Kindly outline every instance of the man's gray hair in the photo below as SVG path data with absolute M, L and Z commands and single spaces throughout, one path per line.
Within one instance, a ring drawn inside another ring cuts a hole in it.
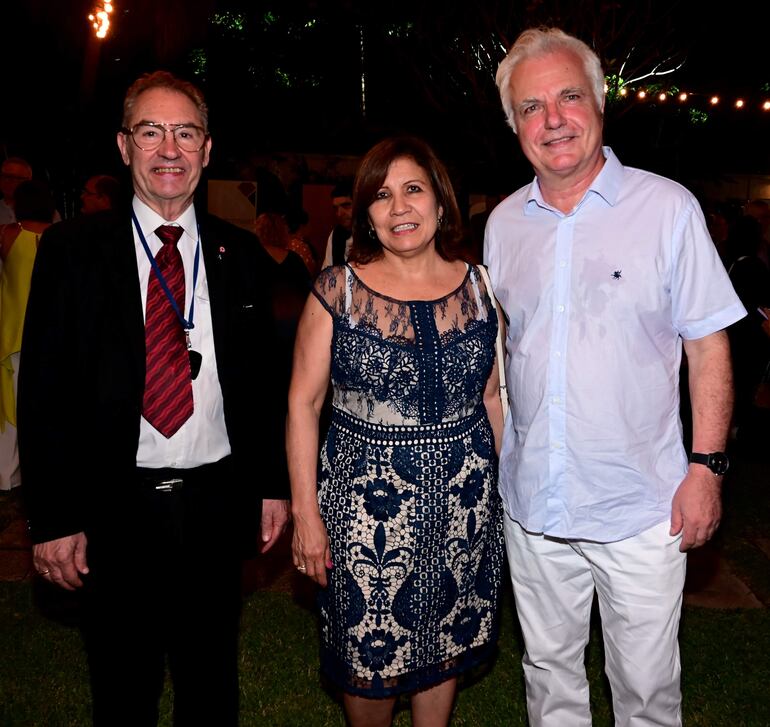
M 558 28 L 529 28 L 520 34 L 506 56 L 500 64 L 496 74 L 496 82 L 509 126 L 516 132 L 515 110 L 512 105 L 510 79 L 515 68 L 521 61 L 560 51 L 569 51 L 576 54 L 583 62 L 586 74 L 591 84 L 598 110 L 603 110 L 605 91 L 605 78 L 598 56 L 589 46 L 579 39 L 566 33 Z

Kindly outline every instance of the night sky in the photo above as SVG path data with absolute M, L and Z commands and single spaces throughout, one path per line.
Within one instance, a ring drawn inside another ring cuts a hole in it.
M 139 73 L 165 66 L 200 83 L 209 97 L 215 146 L 214 164 L 231 176 L 240 157 L 282 151 L 315 152 L 358 155 L 386 134 L 406 131 L 424 135 L 454 167 L 468 175 L 470 186 L 479 186 L 479 178 L 505 187 L 531 174 L 503 120 L 490 71 L 470 91 L 452 78 L 452 41 L 427 37 L 431 29 L 446 33 L 446 12 L 480 20 L 485 7 L 512 38 L 533 19 L 547 19 L 571 7 L 569 3 L 538 1 L 507 4 L 483 0 L 456 12 L 453 5 L 428 1 L 385 11 L 344 0 L 307 3 L 118 0 L 113 36 L 105 43 L 96 42 L 84 18 L 92 4 L 78 0 L 55 1 L 4 2 L 0 14 L 3 29 L 2 62 L 5 103 L 0 125 L 2 156 L 19 155 L 29 158 L 38 173 L 43 170 L 60 189 L 77 188 L 90 173 L 121 171 L 113 137 L 120 121 L 120 103 L 126 87 Z M 770 114 L 756 111 L 762 88 L 770 99 L 770 3 L 733 2 L 723 9 L 707 11 L 701 2 L 646 2 L 608 3 L 622 19 L 625 6 L 650 59 L 674 47 L 688 59 L 681 71 L 664 79 L 681 88 L 725 97 L 724 105 L 699 128 L 688 121 L 686 111 L 654 107 L 608 111 L 606 135 L 624 160 L 683 180 L 729 170 L 770 174 Z M 217 40 L 208 19 L 213 13 L 240 8 L 250 20 L 271 11 L 325 16 L 322 40 L 298 41 L 269 28 L 250 41 L 233 40 L 220 30 Z M 390 50 L 375 40 L 390 27 L 406 27 L 411 13 L 420 16 L 414 25 L 427 39 L 403 57 L 386 55 Z M 368 27 L 369 115 L 360 114 L 357 22 Z M 194 49 L 208 49 L 206 76 L 192 76 Z M 740 92 L 754 105 L 741 114 L 726 105 Z M 289 90 L 276 85 L 275 76 L 286 69 L 285 77 L 305 78 Z M 666 7 L 666 16 L 644 18 L 637 7 Z M 612 32 L 596 21 L 595 37 L 604 42 Z

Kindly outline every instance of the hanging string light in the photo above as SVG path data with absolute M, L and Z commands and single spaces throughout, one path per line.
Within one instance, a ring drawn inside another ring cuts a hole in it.
M 96 5 L 88 16 L 88 19 L 91 23 L 97 38 L 104 39 L 108 34 L 111 26 L 110 17 L 114 10 L 114 4 L 108 0 Z
M 677 99 L 679 105 L 691 106 L 696 108 L 705 104 L 713 108 L 721 105 L 723 100 L 721 96 L 717 94 L 710 95 L 690 90 L 685 91 L 675 86 L 666 87 L 659 84 L 653 84 L 646 86 L 624 83 L 623 79 L 608 77 L 611 82 L 604 85 L 610 102 L 626 102 L 630 99 L 634 99 L 638 102 L 664 104 L 671 99 Z M 765 112 L 770 112 L 770 101 L 765 94 L 764 98 L 735 97 L 728 101 L 728 106 L 736 110 L 747 111 L 751 109 L 755 109 Z

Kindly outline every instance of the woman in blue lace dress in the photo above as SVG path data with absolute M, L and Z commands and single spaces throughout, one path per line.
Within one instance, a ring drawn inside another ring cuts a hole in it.
M 411 137 L 381 141 L 364 157 L 355 183 L 353 244 L 348 265 L 326 268 L 318 277 L 299 324 L 290 397 L 287 440 L 294 515 L 293 563 L 319 584 L 323 674 L 343 691 L 346 714 L 351 725 L 390 725 L 396 696 L 410 692 L 414 725 L 446 725 L 450 719 L 457 675 L 486 659 L 494 646 L 503 554 L 501 506 L 497 490 L 497 450 L 502 429 L 495 344 L 498 314 L 477 269 L 459 259 L 460 217 L 447 171 L 424 142 Z M 318 422 L 330 378 L 333 388 L 332 422 L 318 458 Z

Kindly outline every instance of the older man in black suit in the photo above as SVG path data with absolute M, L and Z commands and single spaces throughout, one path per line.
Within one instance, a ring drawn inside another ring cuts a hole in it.
M 288 520 L 278 400 L 282 373 L 274 371 L 274 332 L 266 290 L 273 263 L 251 235 L 196 210 L 192 199 L 211 149 L 206 106 L 198 89 L 168 73 L 159 71 L 136 80 L 125 97 L 123 126 L 116 139 L 124 162 L 130 167 L 135 193 L 131 209 L 93 215 L 52 227 L 42 239 L 34 273 L 22 347 L 24 360 L 19 397 L 20 449 L 36 569 L 46 579 L 68 590 L 83 589 L 84 637 L 90 663 L 95 725 L 156 725 L 167 657 L 174 688 L 174 724 L 236 725 L 238 709 L 237 657 L 241 559 L 251 537 L 256 541 L 261 499 L 262 550 L 271 547 Z

